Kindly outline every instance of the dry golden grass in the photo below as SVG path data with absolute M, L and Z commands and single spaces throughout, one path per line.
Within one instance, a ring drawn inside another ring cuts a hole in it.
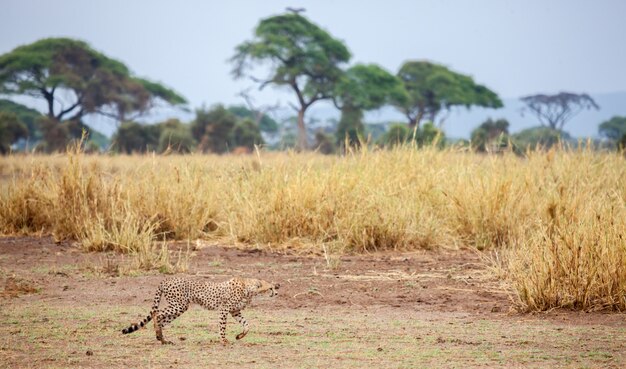
M 258 247 L 316 249 L 328 256 L 345 252 L 471 247 L 480 250 L 498 250 L 505 258 L 500 271 L 510 283 L 522 310 L 546 310 L 554 307 L 626 309 L 626 160 L 619 154 L 580 149 L 529 152 L 524 158 L 510 153 L 490 156 L 447 149 L 400 147 L 389 151 L 358 151 L 342 157 L 328 157 L 315 154 L 261 153 L 251 156 L 85 156 L 75 149 L 64 156 L 12 156 L 0 159 L 0 175 L 5 179 L 0 196 L 0 232 L 7 234 L 51 233 L 58 239 L 77 239 L 86 250 L 114 250 L 137 254 L 140 268 L 159 268 L 170 262 L 156 241 L 164 238 L 222 240 L 256 245 Z

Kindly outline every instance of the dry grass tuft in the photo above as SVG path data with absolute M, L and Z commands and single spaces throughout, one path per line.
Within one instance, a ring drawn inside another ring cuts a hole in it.
M 524 228 L 524 234 L 509 251 L 508 266 L 509 279 L 518 295 L 520 309 L 527 311 L 544 310 L 559 307 L 587 310 L 611 309 L 626 311 L 626 172 L 623 161 L 611 156 L 601 157 L 587 152 L 577 157 L 569 157 L 561 153 L 559 166 L 551 166 L 549 175 L 541 180 L 542 191 L 546 194 L 542 202 L 536 204 L 537 209 L 536 219 L 532 227 Z
M 50 191 L 47 187 L 47 171 L 36 167 L 31 173 L 30 177 L 19 179 L 13 179 L 6 189 L 0 197 L 0 229 L 3 233 L 10 234 L 33 234 L 41 231 L 49 227 L 50 221 L 48 218 L 49 212 L 52 208 L 51 204 L 54 200 L 50 197 Z

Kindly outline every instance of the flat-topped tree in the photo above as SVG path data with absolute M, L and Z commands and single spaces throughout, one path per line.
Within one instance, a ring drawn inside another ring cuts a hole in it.
M 85 115 L 95 113 L 113 117 L 121 121 L 129 118 L 129 114 L 143 114 L 159 100 L 175 105 L 185 103 L 185 99 L 167 87 L 132 75 L 128 68 L 121 62 L 111 58 L 93 49 L 86 42 L 65 38 L 47 38 L 16 48 L 10 52 L 0 56 L 0 93 L 11 95 L 26 95 L 44 99 L 47 103 L 47 116 L 55 121 L 78 120 Z
M 521 99 L 526 105 L 522 112 L 528 112 L 537 117 L 541 125 L 557 131 L 562 131 L 565 124 L 572 118 L 583 110 L 599 109 L 598 105 L 587 93 L 579 94 L 567 92 L 562 92 L 552 95 L 540 94 L 523 97 Z
M 404 100 L 394 102 L 395 107 L 407 117 L 411 129 L 418 128 L 422 119 L 428 119 L 434 123 L 438 114 L 453 107 L 460 106 L 470 107 L 475 106 L 490 108 L 499 108 L 503 105 L 498 95 L 486 87 L 477 83 L 469 76 L 454 72 L 442 65 L 426 61 L 409 61 L 404 63 L 397 74 L 406 89 L 408 98 Z
M 288 13 L 261 20 L 256 28 L 254 38 L 237 46 L 236 53 L 231 60 L 234 64 L 233 75 L 237 78 L 244 76 L 254 63 L 267 65 L 270 71 L 268 76 L 262 79 L 254 78 L 262 88 L 270 84 L 287 87 L 295 93 L 298 104 L 294 106 L 298 113 L 298 147 L 302 150 L 307 149 L 307 137 L 304 117 L 307 110 L 315 102 L 333 97 L 335 84 L 342 75 L 341 65 L 349 61 L 351 56 L 346 46 L 327 32 L 297 13 Z
M 402 101 L 406 99 L 406 93 L 399 79 L 376 64 L 357 64 L 346 70 L 336 86 L 335 91 L 334 103 L 341 111 L 341 118 L 337 128 L 336 139 L 341 144 L 347 137 L 351 144 L 358 144 L 364 129 L 362 121 L 364 111 L 377 109 L 394 101 Z

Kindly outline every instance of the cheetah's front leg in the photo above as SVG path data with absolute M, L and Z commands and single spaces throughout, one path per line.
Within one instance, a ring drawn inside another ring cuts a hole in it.
M 220 311 L 219 323 L 220 333 L 220 337 L 223 344 L 227 344 L 229 343 L 227 339 L 226 338 L 226 329 L 227 317 L 228 311 Z
M 239 340 L 246 336 L 249 330 L 249 326 L 247 320 L 241 315 L 240 311 L 234 311 L 236 312 L 231 312 L 231 314 L 235 320 L 241 324 L 243 328 L 243 331 L 236 336 L 236 339 Z

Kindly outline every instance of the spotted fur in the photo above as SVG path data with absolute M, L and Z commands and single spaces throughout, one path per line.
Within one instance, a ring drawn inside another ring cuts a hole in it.
M 133 324 L 122 330 L 122 334 L 128 334 L 138 330 L 153 320 L 157 339 L 163 344 L 172 344 L 172 342 L 164 339 L 162 331 L 163 327 L 171 322 L 187 310 L 191 303 L 196 303 L 209 310 L 219 310 L 220 339 L 224 342 L 228 342 L 225 336 L 227 316 L 229 312 L 233 318 L 242 325 L 243 331 L 236 336 L 237 341 L 248 333 L 249 327 L 245 318 L 241 315 L 241 311 L 249 304 L 252 298 L 258 294 L 268 291 L 273 297 L 280 284 L 272 284 L 262 280 L 237 277 L 221 283 L 212 283 L 185 278 L 172 278 L 162 281 L 157 289 L 150 315 L 138 323 Z M 163 309 L 159 310 L 162 295 L 169 305 Z

